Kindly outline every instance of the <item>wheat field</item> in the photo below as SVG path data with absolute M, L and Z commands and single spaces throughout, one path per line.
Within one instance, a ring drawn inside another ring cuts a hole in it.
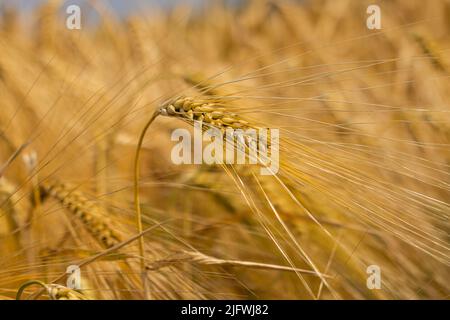
M 338 0 L 278 1 L 255 0 L 227 6 L 224 1 L 208 1 L 201 7 L 178 3 L 169 9 L 154 8 L 121 17 L 104 1 L 85 1 L 81 9 L 82 29 L 69 29 L 66 25 L 66 1 L 44 1 L 29 13 L 3 3 L 0 10 L 0 299 L 449 299 L 450 236 L 450 1 L 397 0 L 393 1 Z M 274 128 L 279 130 L 279 171 L 274 175 L 261 175 L 259 164 L 174 164 L 171 157 L 173 131 L 182 128 L 192 132 L 194 120 L 201 120 L 216 128 Z M 380 6 L 382 29 L 368 30 L 366 7 L 376 2 Z M 68 284 L 68 266 L 79 266 L 81 288 L 73 288 Z M 372 268 L 381 276 L 378 289 L 369 287 Z

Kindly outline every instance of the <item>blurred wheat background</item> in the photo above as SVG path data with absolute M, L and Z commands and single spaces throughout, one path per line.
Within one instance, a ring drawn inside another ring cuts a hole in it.
M 155 7 L 119 17 L 106 0 L 81 2 L 82 29 L 69 31 L 65 25 L 67 1 L 42 1 L 28 14 L 6 3 L 1 6 L 0 47 L 0 299 L 14 299 L 20 288 L 22 299 L 447 299 L 449 294 L 450 134 L 450 1 L 397 0 L 393 1 L 322 0 L 308 1 L 242 1 L 228 6 L 222 1 L 208 1 L 201 6 L 181 2 L 168 9 Z M 139 253 L 133 192 L 133 161 L 138 138 L 146 121 L 161 104 L 182 95 L 225 105 L 239 116 L 260 126 L 280 129 L 280 172 L 275 176 L 261 176 L 257 165 L 174 165 L 170 160 L 172 130 L 191 127 L 178 119 L 158 118 L 149 130 L 142 147 L 140 194 L 144 235 L 144 257 Z M 382 30 L 368 30 L 366 7 L 377 3 L 382 11 Z M 82 290 L 68 289 L 66 267 L 80 265 Z M 367 288 L 367 266 L 380 266 L 382 283 L 380 289 Z M 139 262 L 142 257 L 145 265 L 144 282 Z

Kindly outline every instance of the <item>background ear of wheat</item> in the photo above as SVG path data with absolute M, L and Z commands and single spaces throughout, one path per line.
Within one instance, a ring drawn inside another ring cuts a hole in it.
M 201 9 L 180 5 L 168 11 L 142 13 L 119 20 L 103 1 L 87 1 L 84 10 L 98 14 L 98 22 L 84 21 L 81 31 L 65 28 L 64 1 L 48 1 L 27 17 L 11 6 L 2 7 L 0 35 L 0 299 L 22 298 L 47 299 L 374 299 L 448 298 L 449 286 L 450 140 L 449 97 L 450 1 L 397 1 L 381 2 L 383 30 L 366 29 L 366 7 L 374 1 L 254 1 L 232 7 L 215 0 Z M 172 118 L 177 117 L 189 121 L 201 117 L 214 127 L 280 128 L 280 172 L 275 176 L 261 176 L 257 165 L 174 165 L 170 159 L 172 130 L 181 127 L 192 130 L 190 124 Z M 158 117 L 146 135 L 141 150 L 139 190 L 142 213 L 144 250 L 140 252 L 133 197 L 133 159 L 140 131 L 157 108 L 174 117 Z M 81 265 L 82 290 L 66 288 L 66 267 Z M 378 265 L 382 273 L 382 289 L 367 288 L 367 266 Z M 144 261 L 144 275 L 139 262 Z

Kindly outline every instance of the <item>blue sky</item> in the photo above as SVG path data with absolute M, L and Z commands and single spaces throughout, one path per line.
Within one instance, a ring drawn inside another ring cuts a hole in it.
M 139 10 L 146 7 L 159 6 L 170 7 L 177 3 L 186 3 L 188 4 L 199 5 L 208 1 L 206 0 L 98 0 L 103 1 L 116 11 L 120 15 L 126 15 L 130 13 L 135 13 L 141 11 Z M 20 8 L 26 11 L 28 11 L 47 1 L 45 0 L 0 0 L 0 4 L 6 3 L 8 5 L 12 5 Z M 80 5 L 89 1 L 85 0 L 66 0 L 65 5 L 75 4 Z M 232 0 L 229 2 L 237 2 Z

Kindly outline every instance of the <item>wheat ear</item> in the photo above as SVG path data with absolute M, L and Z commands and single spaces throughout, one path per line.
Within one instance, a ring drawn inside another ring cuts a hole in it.
M 244 130 L 251 129 L 257 129 L 258 127 L 250 125 L 248 121 L 241 119 L 235 114 L 228 111 L 223 106 L 206 101 L 189 97 L 180 97 L 164 105 L 160 109 L 160 113 L 165 116 L 168 116 L 190 121 L 200 121 L 207 124 L 209 126 L 217 128 L 221 130 L 228 129 L 240 129 Z
M 251 130 L 257 131 L 263 129 L 243 119 L 236 114 L 228 110 L 219 103 L 214 103 L 207 100 L 195 99 L 191 97 L 180 97 L 163 105 L 159 110 L 161 115 L 177 118 L 192 124 L 197 121 L 202 123 L 202 129 L 214 128 L 220 130 L 225 140 L 233 138 L 226 135 L 227 130 L 240 130 L 241 134 L 237 138 L 242 145 L 246 148 L 251 148 L 254 150 L 265 146 L 258 143 L 257 139 L 246 131 Z M 270 153 L 270 136 L 268 135 L 265 143 L 269 148 L 268 152 Z
M 433 64 L 436 67 L 442 71 L 447 71 L 448 67 L 442 56 L 439 51 L 436 44 L 434 42 L 422 35 L 416 33 L 414 34 L 413 35 L 414 39 L 418 44 L 423 52 L 425 54 L 430 57 Z
M 51 300 L 89 300 L 86 296 L 79 292 L 61 285 L 55 284 L 47 284 L 42 282 L 38 280 L 31 280 L 22 284 L 19 289 L 16 296 L 16 300 L 20 300 L 23 293 L 26 288 L 32 285 L 38 285 L 42 287 L 48 294 Z
M 120 236 L 115 232 L 108 221 L 106 212 L 101 207 L 94 204 L 82 193 L 79 191 L 74 190 L 74 187 L 66 184 L 55 182 L 50 183 L 46 182 L 40 184 L 40 192 L 42 201 L 49 196 L 60 202 L 65 208 L 76 216 L 83 224 L 89 233 L 102 245 L 107 248 L 112 247 L 122 241 Z

